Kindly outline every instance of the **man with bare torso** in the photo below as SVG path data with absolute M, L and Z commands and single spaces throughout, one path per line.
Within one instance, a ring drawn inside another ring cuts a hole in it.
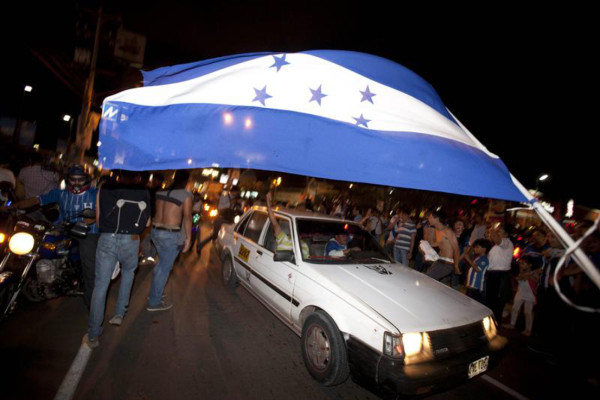
M 158 311 L 170 309 L 172 304 L 162 300 L 164 289 L 175 260 L 180 251 L 187 252 L 191 246 L 192 232 L 192 194 L 185 189 L 189 178 L 189 171 L 177 171 L 173 184 L 170 189 L 156 192 L 156 213 L 153 220 L 151 237 L 159 256 L 159 261 L 154 267 L 152 283 L 147 311 Z
M 439 248 L 439 259 L 432 264 L 425 274 L 439 281 L 450 276 L 453 271 L 459 276 L 461 272 L 458 266 L 459 262 L 459 251 L 457 238 L 453 230 L 445 224 L 445 218 L 444 214 L 438 211 L 432 211 L 428 217 L 429 223 L 435 230 L 435 238 L 430 238 L 432 246 Z

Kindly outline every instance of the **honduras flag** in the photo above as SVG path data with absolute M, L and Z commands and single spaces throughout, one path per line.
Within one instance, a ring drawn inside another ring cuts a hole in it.
M 344 51 L 308 51 L 297 53 L 256 53 L 231 56 L 143 72 L 144 87 L 126 90 L 104 100 L 100 132 L 99 156 L 102 167 L 144 170 L 213 167 L 271 170 L 316 177 L 519 201 L 527 200 L 500 159 L 485 148 L 447 109 L 434 89 L 415 73 L 396 63 L 373 55 Z

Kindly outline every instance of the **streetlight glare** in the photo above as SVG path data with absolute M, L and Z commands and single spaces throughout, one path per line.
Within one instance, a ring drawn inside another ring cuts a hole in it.
M 33 86 L 27 85 L 24 86 L 24 91 L 27 92 L 32 92 L 33 88 L 31 87 Z

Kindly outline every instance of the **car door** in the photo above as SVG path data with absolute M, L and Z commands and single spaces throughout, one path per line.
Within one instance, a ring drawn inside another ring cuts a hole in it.
M 264 279 L 262 287 L 264 297 L 268 299 L 269 302 L 282 317 L 289 321 L 292 307 L 297 307 L 299 303 L 294 297 L 294 285 L 297 273 L 297 264 L 285 261 L 274 261 L 274 256 L 277 246 L 275 237 L 271 223 L 268 221 L 265 233 L 261 239 L 262 249 L 257 255 L 257 273 L 261 275 Z M 291 220 L 283 217 L 277 216 L 278 221 L 282 230 L 295 242 L 291 229 Z M 300 257 L 296 253 L 295 258 Z
M 256 267 L 256 261 L 258 256 L 262 255 L 262 249 L 258 243 L 261 237 L 267 218 L 267 214 L 255 211 L 238 225 L 237 230 L 234 234 L 234 262 L 237 275 L 241 282 L 255 293 L 260 295 L 260 284 L 258 288 L 256 277 L 253 278 L 253 274 Z

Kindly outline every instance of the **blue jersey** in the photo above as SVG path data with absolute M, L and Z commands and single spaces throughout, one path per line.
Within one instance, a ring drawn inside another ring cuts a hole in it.
M 81 213 L 83 209 L 88 208 L 95 210 L 96 208 L 96 200 L 97 188 L 91 188 L 79 194 L 75 194 L 67 190 L 54 189 L 47 193 L 39 196 L 40 204 L 45 205 L 53 203 L 58 203 L 59 205 L 60 215 L 58 221 L 67 220 L 71 220 L 76 222 L 83 221 L 83 217 L 80 217 L 73 219 L 73 217 Z M 90 226 L 89 233 L 99 233 L 96 222 Z
M 347 246 L 343 245 L 339 243 L 334 239 L 333 238 L 328 241 L 328 242 L 325 249 L 325 256 L 330 256 L 330 252 L 335 251 L 337 252 L 342 251 L 347 249 Z M 337 255 L 332 255 L 335 256 Z
M 475 289 L 483 292 L 485 281 L 484 283 L 485 272 L 489 265 L 489 261 L 487 255 L 482 255 L 475 260 L 475 263 L 482 272 L 478 272 L 473 268 L 469 268 L 466 283 L 467 288 Z

